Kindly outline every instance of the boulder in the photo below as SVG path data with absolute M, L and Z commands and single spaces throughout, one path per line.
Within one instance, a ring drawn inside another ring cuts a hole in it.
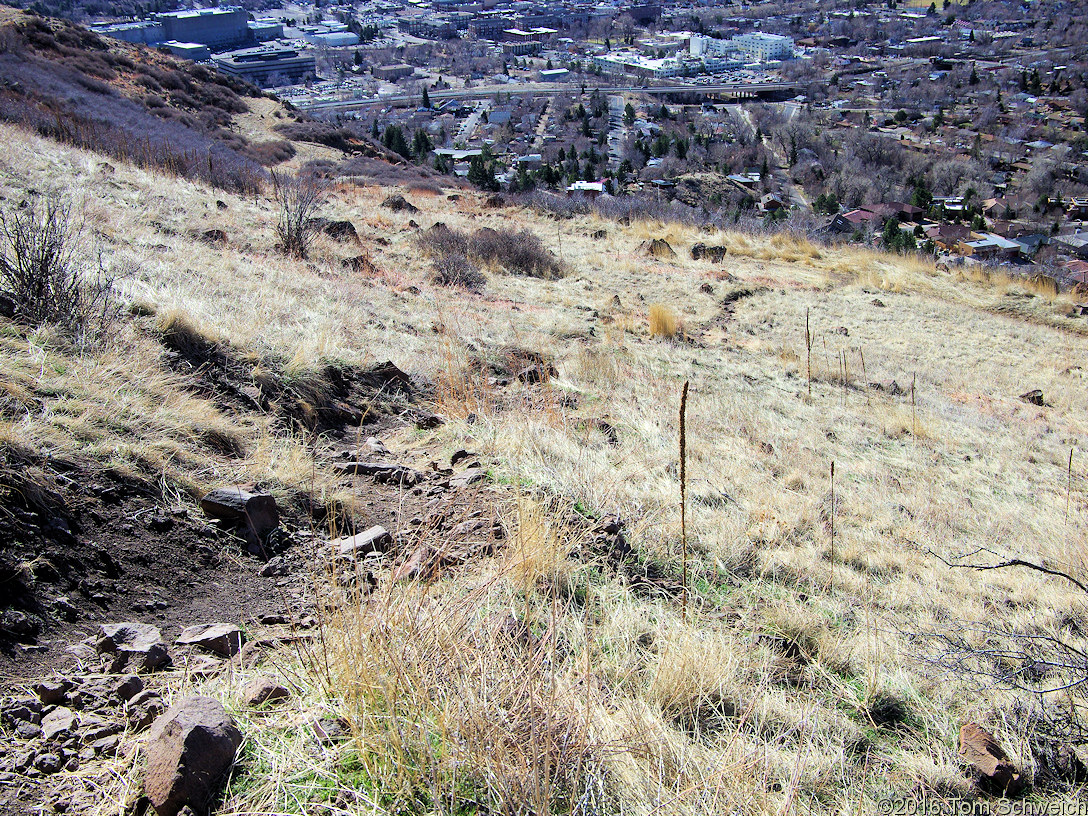
M 191 696 L 176 704 L 154 722 L 149 736 L 144 787 L 148 799 L 158 816 L 176 816 L 185 807 L 202 813 L 218 791 L 220 781 L 233 763 L 243 736 L 221 704 L 212 698 Z
M 1035 389 L 1020 395 L 1020 399 L 1030 404 L 1038 406 L 1044 406 L 1046 405 L 1043 392 L 1039 389 Z
M 719 263 L 724 259 L 728 252 L 727 246 L 708 246 L 703 243 L 696 243 L 691 250 L 691 256 L 693 260 L 700 260 L 704 259 L 715 263 Z
M 270 494 L 254 493 L 248 486 L 236 485 L 213 490 L 201 499 L 200 506 L 204 513 L 210 517 L 237 524 L 244 524 L 259 537 L 263 536 L 279 525 L 278 507 L 274 498 Z
M 419 212 L 418 208 L 406 200 L 402 195 L 395 194 L 388 197 L 382 202 L 382 206 L 396 212 L 406 211 L 412 213 Z
M 288 698 L 290 694 L 286 688 L 267 677 L 257 677 L 248 684 L 244 691 L 244 700 L 246 705 L 250 707 L 257 707 L 282 701 Z
M 321 219 L 320 227 L 325 234 L 337 241 L 343 242 L 350 241 L 358 241 L 358 236 L 357 231 L 352 222 L 347 220 L 337 220 Z
M 656 238 L 645 242 L 640 246 L 648 256 L 658 259 L 672 258 L 676 258 L 676 253 L 668 242 L 663 239 Z
M 194 645 L 225 657 L 231 657 L 238 653 L 246 639 L 241 630 L 235 625 L 223 623 L 216 623 L 193 626 L 184 629 L 175 642 L 179 645 Z
M 364 531 L 352 536 L 334 540 L 332 544 L 338 556 L 342 558 L 353 559 L 361 557 L 371 551 L 384 551 L 393 541 L 392 537 L 388 531 L 378 524 Z
M 1023 789 L 1024 781 L 1021 775 L 1009 759 L 994 736 L 976 723 L 970 722 L 961 727 L 959 738 L 959 756 L 961 760 L 972 767 L 977 774 L 979 787 L 987 793 L 1003 796 L 1015 796 Z
M 161 631 L 153 625 L 134 622 L 101 625 L 96 647 L 99 653 L 115 654 L 111 672 L 118 673 L 127 667 L 147 671 L 153 671 L 170 663 L 170 656 L 165 646 L 161 641 Z

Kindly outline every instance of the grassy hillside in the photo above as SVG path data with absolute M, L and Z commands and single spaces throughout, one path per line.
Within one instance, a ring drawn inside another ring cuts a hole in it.
M 488 470 L 489 480 L 458 496 L 503 536 L 481 547 L 428 530 L 411 487 L 393 495 L 395 544 L 370 594 L 337 585 L 332 554 L 321 544 L 312 583 L 319 624 L 309 638 L 210 679 L 173 675 L 167 694 L 198 688 L 223 697 L 248 737 L 219 813 L 816 813 L 871 812 L 890 795 L 984 800 L 956 756 L 958 727 L 971 719 L 989 727 L 1036 784 L 1029 797 L 1074 800 L 1081 780 L 1042 764 L 1084 719 L 1082 688 L 1033 694 L 1084 679 L 1085 595 L 1070 581 L 1029 568 L 959 569 L 1017 558 L 1077 577 L 1085 574 L 1086 325 L 1066 298 L 1037 294 L 1015 282 L 939 272 L 926 261 L 811 245 L 802 239 L 706 232 L 658 223 L 549 218 L 517 207 L 493 208 L 474 194 L 350 186 L 331 187 L 318 214 L 354 223 L 358 243 L 319 236 L 306 260 L 287 259 L 277 248 L 275 206 L 267 190 L 240 196 L 102 158 L 4 124 L 0 179 L 4 209 L 62 182 L 120 281 L 128 314 L 105 349 L 80 351 L 55 332 L 1 321 L 2 436 L 7 446 L 133 473 L 184 506 L 213 485 L 240 480 L 334 497 L 365 517 L 375 489 L 334 473 L 333 464 L 375 432 L 396 462 L 424 470 L 464 448 Z M 171 336 L 227 351 L 240 384 L 322 400 L 322 371 L 392 361 L 424 386 L 425 406 L 447 419 L 437 429 L 393 424 L 335 439 L 312 430 L 304 411 L 238 411 L 208 388 L 204 368 L 176 366 Z M 141 736 L 129 735 L 119 757 L 86 766 L 58 784 L 97 791 L 97 813 L 119 813 L 139 782 Z M 503 254 L 481 261 L 479 230 L 530 230 L 555 257 L 565 275 L 512 274 Z M 467 260 L 485 273 L 478 290 L 434 284 L 433 276 L 436 222 L 467 238 Z M 256 671 L 279 673 L 295 691 L 284 712 L 271 718 L 241 708 L 240 691 Z M 317 748 L 304 724 L 324 715 L 344 716 L 354 739 Z M 516 374 L 537 353 L 555 366 L 542 383 Z M 728 248 L 721 263 L 689 259 L 694 243 Z M 679 397 L 689 382 L 684 466 L 679 456 Z M 676 257 L 648 255 L 651 240 L 667 240 Z M 380 206 L 399 191 L 418 212 Z M 681 469 L 687 476 L 685 528 L 681 526 Z M 211 229 L 226 235 L 214 244 L 196 239 Z M 1039 388 L 1043 406 L 1019 397 Z M 316 528 L 319 543 L 339 531 Z

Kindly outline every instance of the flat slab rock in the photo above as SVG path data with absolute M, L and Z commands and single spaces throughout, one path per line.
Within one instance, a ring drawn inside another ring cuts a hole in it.
M 354 558 L 372 551 L 384 551 L 393 541 L 392 537 L 387 530 L 378 524 L 364 531 L 353 536 L 334 540 L 332 544 L 338 555 L 343 558 Z
M 184 629 L 175 642 L 179 645 L 194 645 L 225 657 L 231 657 L 237 654 L 246 640 L 244 633 L 235 625 L 223 623 L 194 625 Z
M 989 793 L 1006 796 L 1014 796 L 1024 788 L 1024 781 L 1018 770 L 1009 759 L 994 735 L 976 723 L 970 722 L 961 727 L 959 738 L 959 755 L 962 761 L 972 766 L 979 776 L 979 787 Z

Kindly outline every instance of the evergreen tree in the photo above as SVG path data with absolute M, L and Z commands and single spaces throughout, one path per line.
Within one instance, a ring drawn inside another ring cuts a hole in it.
M 434 148 L 427 134 L 421 129 L 417 129 L 414 136 L 411 149 L 412 154 L 416 157 L 417 161 L 423 159 Z
M 410 158 L 411 154 L 411 150 L 399 125 L 388 125 L 385 130 L 382 139 L 383 146 L 405 158 Z
M 630 102 L 625 105 L 623 119 L 625 125 L 630 126 L 633 124 L 636 118 L 636 113 Z
M 430 100 L 427 86 L 423 87 L 421 103 L 422 107 L 429 109 L 431 108 L 431 104 Z

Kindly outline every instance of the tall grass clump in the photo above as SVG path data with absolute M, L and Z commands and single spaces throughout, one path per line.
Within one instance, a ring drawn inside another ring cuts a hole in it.
M 650 304 L 648 316 L 650 336 L 665 339 L 673 339 L 677 338 L 681 330 L 679 318 L 671 308 L 661 303 Z

